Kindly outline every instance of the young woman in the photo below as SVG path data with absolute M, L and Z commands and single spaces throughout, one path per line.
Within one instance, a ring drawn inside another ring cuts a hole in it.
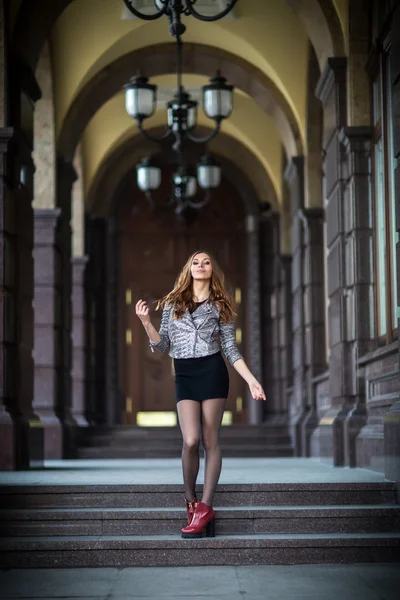
M 163 352 L 169 349 L 169 355 L 174 359 L 177 411 L 183 439 L 182 464 L 188 525 L 182 529 L 182 537 L 189 538 L 215 535 L 212 501 L 221 471 L 222 462 L 219 444 L 219 433 L 229 388 L 229 377 L 227 368 L 220 352 L 220 347 L 227 359 L 248 384 L 253 398 L 257 400 L 266 400 L 263 388 L 250 371 L 238 350 L 235 339 L 234 313 L 232 302 L 224 288 L 224 275 L 208 252 L 198 251 L 189 258 L 178 278 L 172 291 L 158 302 L 157 309 L 163 308 L 161 326 L 158 333 L 151 323 L 148 306 L 145 301 L 139 300 L 136 305 L 136 314 L 140 318 L 149 338 L 151 347 Z M 205 476 L 202 502 L 197 501 L 195 488 L 199 467 L 199 448 L 201 435 L 205 452 Z

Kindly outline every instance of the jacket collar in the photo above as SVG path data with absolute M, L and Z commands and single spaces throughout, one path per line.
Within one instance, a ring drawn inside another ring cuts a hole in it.
M 217 308 L 214 303 L 206 302 L 198 307 L 194 313 L 190 314 L 189 309 L 185 311 L 183 318 L 194 327 L 197 329 L 199 329 L 205 325 L 211 316 L 219 316 L 219 312 Z

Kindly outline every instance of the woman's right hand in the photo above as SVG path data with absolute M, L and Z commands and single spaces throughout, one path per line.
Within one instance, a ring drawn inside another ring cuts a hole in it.
M 146 326 L 150 324 L 149 308 L 146 303 L 146 301 L 140 299 L 136 304 L 136 314 L 140 319 L 143 325 Z

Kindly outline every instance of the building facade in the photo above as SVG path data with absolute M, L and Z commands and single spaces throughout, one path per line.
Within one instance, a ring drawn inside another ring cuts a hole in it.
M 206 208 L 181 220 L 165 205 L 174 156 L 169 146 L 160 147 L 143 139 L 124 112 L 122 87 L 139 69 L 158 82 L 162 98 L 172 94 L 176 69 L 175 47 L 162 20 L 144 24 L 128 18 L 122 1 L 60 0 L 12 0 L 0 6 L 0 216 L 1 277 L 0 468 L 20 470 L 41 459 L 73 456 L 89 425 L 137 424 L 137 414 L 174 411 L 170 360 L 150 353 L 134 312 L 135 298 L 154 299 L 165 293 L 191 250 L 203 246 L 214 252 L 227 273 L 238 306 L 237 339 L 252 370 L 262 379 L 269 400 L 265 407 L 252 401 L 239 379 L 233 378 L 228 408 L 234 424 L 288 423 L 295 456 L 316 456 L 337 466 L 363 466 L 385 472 L 387 477 L 398 480 L 400 473 L 400 365 L 399 361 L 400 273 L 400 5 L 394 0 L 257 0 L 239 1 L 234 13 L 219 24 L 201 24 L 188 18 L 183 50 L 183 66 L 187 85 L 195 92 L 218 68 L 235 88 L 234 113 L 207 148 L 222 164 L 223 182 Z M 153 212 L 135 182 L 135 164 L 148 153 L 157 151 L 164 165 L 163 185 L 156 195 Z M 149 127 L 154 135 L 162 130 L 166 115 L 162 101 Z M 193 162 L 206 151 L 202 145 L 191 144 L 186 151 Z M 199 114 L 199 131 L 209 132 L 209 121 Z

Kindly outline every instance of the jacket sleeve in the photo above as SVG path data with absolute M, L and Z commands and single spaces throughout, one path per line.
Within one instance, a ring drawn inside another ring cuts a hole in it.
M 232 365 L 238 360 L 243 358 L 238 349 L 236 344 L 235 325 L 233 321 L 226 323 L 222 323 L 220 320 L 219 327 L 221 347 L 224 354 L 231 365 Z
M 154 353 L 154 347 L 161 352 L 164 352 L 168 350 L 170 346 L 169 327 L 170 314 L 172 309 L 170 306 L 164 305 L 159 333 L 160 337 L 161 338 L 159 342 L 153 342 L 151 339 L 149 340 L 151 349 Z

